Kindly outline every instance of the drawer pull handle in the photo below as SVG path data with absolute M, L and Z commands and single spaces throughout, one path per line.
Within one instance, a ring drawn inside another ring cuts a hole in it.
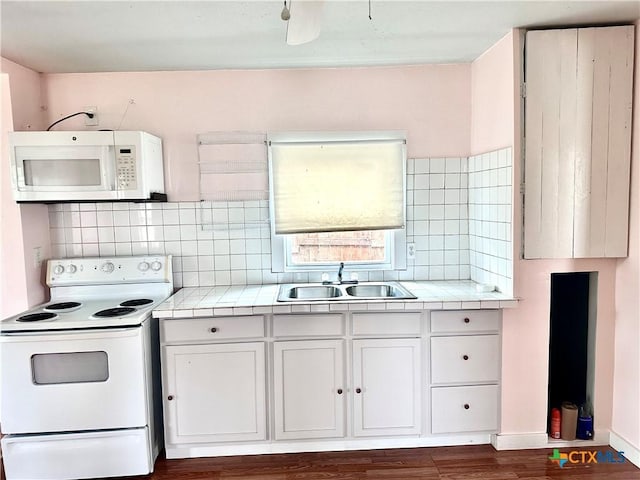
M 467 410 L 471 407 L 470 406 L 469 404 L 464 404 L 464 409 Z
M 213 333 L 215 333 L 219 330 L 215 327 L 211 327 L 213 328 L 210 328 L 210 332 Z
M 338 390 L 337 388 L 337 392 L 340 396 L 343 392 L 343 389 L 339 388 Z
M 470 319 L 467 317 L 465 317 L 463 321 L 467 324 L 470 323 Z
M 467 361 L 468 359 L 469 361 L 469 356 L 467 355 L 463 355 L 463 360 Z
M 166 398 L 170 401 L 172 401 L 174 398 L 174 396 L 172 395 L 170 395 Z
M 362 392 L 361 388 L 356 388 L 355 390 L 357 394 L 360 394 Z

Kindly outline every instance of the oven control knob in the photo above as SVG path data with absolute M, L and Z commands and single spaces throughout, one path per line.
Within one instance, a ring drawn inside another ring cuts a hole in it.
M 64 266 L 60 265 L 56 265 L 53 270 L 55 272 L 53 273 L 59 275 L 65 272 Z
M 149 263 L 145 261 L 144 261 L 140 263 L 139 262 L 138 269 L 143 272 L 147 271 L 150 267 Z
M 155 261 L 151 263 L 151 269 L 155 271 L 159 271 L 162 267 L 162 266 L 161 262 L 157 261 Z
M 73 264 L 69 265 L 66 270 L 68 271 L 67 272 L 72 274 L 76 272 L 77 271 L 77 267 Z
M 111 273 L 113 272 L 115 267 L 113 263 L 111 262 L 106 262 L 101 266 L 101 270 L 105 273 Z

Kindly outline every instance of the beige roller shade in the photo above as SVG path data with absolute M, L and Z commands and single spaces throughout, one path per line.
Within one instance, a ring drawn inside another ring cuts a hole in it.
M 326 141 L 270 141 L 269 160 L 274 229 L 276 234 L 387 229 L 403 228 L 405 219 L 405 165 L 406 153 L 404 138 L 369 139 Z

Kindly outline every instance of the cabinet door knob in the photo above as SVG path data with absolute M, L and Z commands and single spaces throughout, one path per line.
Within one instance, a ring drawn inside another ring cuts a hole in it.
M 340 396 L 343 392 L 343 389 L 339 388 L 338 390 L 337 388 L 337 392 Z
M 211 333 L 216 333 L 218 329 L 215 327 L 211 327 L 210 330 Z
M 356 388 L 355 391 L 358 395 L 359 394 L 362 392 L 361 388 Z
M 174 398 L 174 396 L 172 395 L 170 395 L 166 398 L 170 401 L 172 401 Z
M 465 354 L 464 356 L 463 354 L 463 360 L 467 361 L 469 358 L 469 356 Z
M 469 404 L 464 404 L 464 409 L 467 410 L 471 407 L 470 406 Z
M 470 323 L 470 319 L 467 317 L 465 317 L 463 321 L 467 324 Z

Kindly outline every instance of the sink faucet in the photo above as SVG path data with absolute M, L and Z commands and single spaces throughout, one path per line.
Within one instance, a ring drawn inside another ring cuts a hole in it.
M 337 277 L 338 279 L 338 283 L 341 284 L 343 283 L 342 278 L 342 274 L 344 267 L 344 262 L 341 262 L 339 268 Z

